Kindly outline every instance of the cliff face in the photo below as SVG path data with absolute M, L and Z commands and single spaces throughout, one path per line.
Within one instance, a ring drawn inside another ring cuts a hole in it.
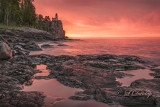
M 63 25 L 61 20 L 55 20 L 51 22 L 51 29 L 52 33 L 55 37 L 56 38 L 61 38 L 61 39 L 65 38 L 65 31 L 63 29 Z
M 56 37 L 54 38 L 58 38 L 63 39 L 65 38 L 65 31 L 63 29 L 63 25 L 61 20 L 58 20 L 58 15 L 56 12 L 55 18 L 52 18 L 51 27 L 52 34 Z

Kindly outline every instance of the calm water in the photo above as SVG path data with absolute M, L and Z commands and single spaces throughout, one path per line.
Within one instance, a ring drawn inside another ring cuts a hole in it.
M 68 99 L 71 96 L 75 95 L 76 92 L 84 91 L 82 89 L 74 88 L 69 87 L 65 86 L 57 81 L 56 79 L 47 79 L 49 80 L 42 79 L 38 80 L 36 79 L 32 79 L 34 80 L 32 85 L 30 86 L 24 86 L 23 92 L 24 91 L 38 91 L 43 92 L 46 97 L 45 99 L 45 103 L 44 107 L 125 107 L 118 104 L 114 104 L 110 105 L 99 102 L 93 101 L 95 100 L 83 101 L 75 101 Z M 43 73 L 38 73 L 34 75 L 34 77 L 39 76 L 48 76 L 50 71 L 45 68 L 48 66 L 44 65 L 37 65 L 35 69 L 43 71 L 41 72 Z
M 85 38 L 85 39 L 80 38 L 80 40 L 71 41 L 51 42 L 43 43 L 39 43 L 39 47 L 40 46 L 44 44 L 48 44 L 53 45 L 53 48 L 43 49 L 43 51 L 37 51 L 29 53 L 32 55 L 39 54 L 48 54 L 57 56 L 62 55 L 70 55 L 91 54 L 105 54 L 126 55 L 134 55 L 153 60 L 159 64 L 160 64 L 160 38 L 110 38 L 96 39 L 98 38 L 93 39 Z M 30 86 L 25 86 L 23 91 L 39 91 L 44 92 L 44 93 L 47 97 L 45 98 L 46 106 L 49 107 L 122 107 L 121 105 L 117 104 L 109 105 L 91 100 L 87 101 L 77 101 L 69 100 L 68 97 L 72 96 L 78 91 L 83 91 L 80 89 L 78 89 L 65 86 L 59 83 L 56 79 L 52 79 L 48 80 L 40 79 L 41 80 L 34 79 L 33 84 Z M 117 81 L 121 82 L 123 87 L 124 86 L 129 86 L 131 82 L 135 81 L 135 80 L 144 78 L 149 79 L 153 79 L 153 77 L 149 75 L 149 73 L 153 72 L 148 69 L 143 69 L 145 70 L 133 70 L 125 72 L 126 71 L 120 71 L 122 72 L 134 75 L 135 76 L 130 76 L 122 78 L 121 79 L 117 78 Z M 37 65 L 37 69 L 38 69 L 44 72 L 43 73 L 39 73 L 34 76 L 45 76 L 49 75 L 49 71 L 47 70 L 46 69 L 47 65 Z M 142 106 L 132 106 L 135 107 L 151 107 L 149 106 L 144 106 L 140 105 Z M 60 45 L 65 45 L 63 46 L 58 46 Z
M 70 55 L 89 54 L 106 54 L 125 55 L 133 55 L 150 58 L 160 62 L 160 38 L 103 38 L 99 39 L 95 38 L 94 39 L 80 38 L 82 40 L 72 41 L 67 41 L 63 42 L 51 43 L 50 44 L 54 45 L 54 49 L 44 49 L 44 51 L 35 52 L 31 52 L 31 54 L 42 54 L 59 55 Z M 64 44 L 69 46 L 56 46 L 59 44 Z M 39 45 L 41 45 L 40 43 Z
M 127 76 L 123 78 L 116 78 L 116 81 L 119 81 L 121 84 L 121 86 L 128 86 L 126 87 L 130 86 L 130 84 L 136 80 L 145 78 L 146 79 L 154 79 L 154 77 L 149 74 L 154 72 L 148 69 L 139 69 L 137 70 L 124 71 L 120 71 L 124 73 L 134 75 L 132 76 Z

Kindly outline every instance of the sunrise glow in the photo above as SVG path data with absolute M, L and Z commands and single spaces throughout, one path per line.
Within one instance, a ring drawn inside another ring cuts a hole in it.
M 37 14 L 47 15 L 51 17 L 54 17 L 54 15 L 57 11 L 59 14 L 59 18 L 63 21 L 64 27 L 68 35 L 68 36 L 73 37 L 123 37 L 160 37 L 160 5 L 159 7 L 160 1 L 158 0 L 57 0 L 37 0 L 34 2 L 36 9 Z

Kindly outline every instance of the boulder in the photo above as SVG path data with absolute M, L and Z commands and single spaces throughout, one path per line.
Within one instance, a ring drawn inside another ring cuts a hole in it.
M 6 60 L 11 58 L 12 56 L 12 51 L 10 47 L 5 43 L 0 41 L 0 60 Z
M 29 41 L 31 42 L 27 42 L 25 46 L 23 46 L 24 49 L 30 51 L 42 51 L 42 50 L 38 45 L 38 44 L 33 41 Z

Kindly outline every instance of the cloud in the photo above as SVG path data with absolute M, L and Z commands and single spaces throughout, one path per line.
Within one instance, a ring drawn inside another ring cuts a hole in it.
M 73 35 L 80 34 L 80 33 L 85 34 L 85 33 L 90 36 L 92 36 L 92 32 L 97 33 L 102 32 L 105 34 L 100 36 L 107 36 L 106 34 L 124 35 L 128 35 L 135 34 L 141 36 L 141 34 L 150 33 L 157 35 L 160 34 L 160 31 L 157 29 L 160 29 L 160 0 L 35 0 L 35 5 L 38 13 L 51 16 L 52 18 L 57 11 L 59 14 L 60 19 L 63 21 L 65 30 Z

